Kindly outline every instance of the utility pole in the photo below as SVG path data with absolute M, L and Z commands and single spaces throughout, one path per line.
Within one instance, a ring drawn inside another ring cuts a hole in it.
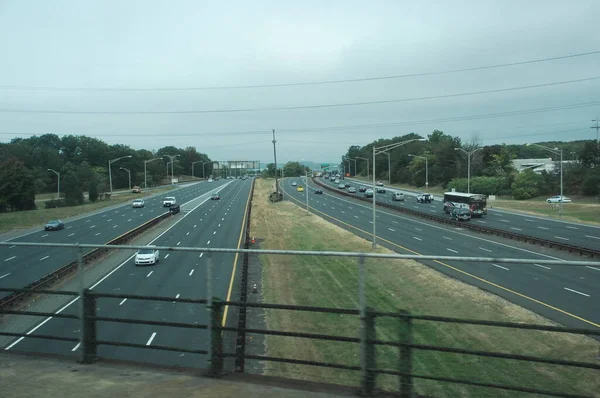
M 596 129 L 597 133 L 597 145 L 599 145 L 599 132 L 600 128 L 599 121 L 600 123 L 600 119 L 597 115 L 597 118 L 591 121 L 594 122 L 595 122 L 595 126 L 592 126 L 589 128 Z
M 275 130 L 275 129 L 272 130 L 273 140 L 272 140 L 274 151 L 274 164 L 275 176 L 275 180 L 276 192 L 279 193 L 278 188 L 277 168 L 276 149 Z

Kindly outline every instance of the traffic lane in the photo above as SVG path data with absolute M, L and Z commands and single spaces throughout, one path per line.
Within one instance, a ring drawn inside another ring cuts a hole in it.
M 111 293 L 121 291 L 130 294 L 175 297 L 179 294 L 183 297 L 192 298 L 194 292 L 202 291 L 205 285 L 204 272 L 198 268 L 198 253 L 186 252 L 173 252 L 166 254 L 162 253 L 163 258 L 158 265 L 151 267 L 134 267 L 132 259 L 119 269 L 96 290 Z M 188 323 L 192 312 L 200 314 L 195 323 L 204 324 L 208 321 L 206 312 L 198 309 L 201 305 L 178 303 L 174 304 L 175 308 L 171 308 L 173 303 L 103 298 L 98 300 L 98 316 L 104 316 Z M 117 323 L 100 323 L 98 327 L 98 339 L 138 344 L 154 344 L 178 346 L 183 333 L 192 332 L 192 336 L 185 334 L 186 340 L 193 344 L 187 348 L 198 349 L 198 339 L 207 340 L 202 331 L 193 329 L 183 331 L 167 327 L 132 325 Z M 165 364 L 165 354 L 168 358 L 169 363 L 190 366 L 201 366 L 206 365 L 196 355 L 180 356 L 167 355 L 162 351 L 143 350 L 102 345 L 99 349 L 99 356 L 122 359 L 135 359 Z M 210 228 L 197 228 L 199 220 L 190 217 L 196 212 L 190 212 L 178 225 L 176 231 L 165 234 L 153 244 L 159 245 L 176 246 L 183 242 L 184 246 L 193 246 L 192 242 L 210 237 Z M 44 344 L 40 345 L 33 339 L 28 339 L 22 342 L 19 350 L 42 352 L 65 352 L 69 349 L 76 351 L 79 346 L 68 343 L 48 347 Z M 233 255 L 218 255 L 221 261 L 215 261 L 216 270 L 226 271 L 229 263 L 229 274 L 233 261 Z M 73 337 L 74 332 L 55 321 L 54 328 L 48 334 Z M 220 221 L 218 213 L 209 210 L 206 214 L 213 220 L 204 220 L 212 226 Z M 211 201 L 210 208 L 216 207 L 219 201 Z M 217 272 L 217 285 L 214 291 L 220 293 L 218 282 L 219 276 Z M 186 280 L 190 285 L 186 293 Z M 196 209 L 207 211 L 203 206 Z M 196 231 L 200 236 L 189 234 Z M 176 338 L 168 344 L 163 342 Z M 74 307 L 69 310 L 78 313 Z M 175 293 L 176 289 L 183 293 Z M 195 264 L 190 270 L 186 269 Z M 224 281 L 221 286 L 228 284 Z
M 558 224 L 553 220 L 527 216 L 522 214 L 516 214 L 507 212 L 499 213 L 488 212 L 488 215 L 480 219 L 475 219 L 476 222 L 488 227 L 495 228 L 511 232 L 525 234 L 541 239 L 593 249 L 597 247 L 600 242 L 600 233 L 598 228 L 577 224 L 564 223 Z M 443 215 L 447 214 L 442 209 L 442 203 L 437 201 L 437 207 L 434 200 L 433 204 L 421 206 L 413 206 L 414 209 L 420 212 Z M 384 203 L 405 206 L 404 202 L 392 201 L 391 196 L 383 196 L 390 192 L 403 192 L 402 190 L 385 187 L 386 194 L 379 194 L 376 198 L 377 203 Z M 333 186 L 337 188 L 337 184 L 332 184 L 329 180 L 329 185 Z M 359 184 L 365 186 L 369 186 L 366 184 Z M 326 183 L 328 180 L 321 180 Z
M 156 207 L 146 206 L 144 210 L 131 208 L 130 205 L 111 210 L 99 216 L 100 222 L 95 219 L 82 220 L 79 230 L 85 230 L 85 234 L 70 232 L 71 226 L 66 226 L 65 230 L 50 232 L 58 238 L 54 241 L 62 243 L 74 243 L 103 244 L 127 232 L 141 224 L 168 211 L 169 209 L 162 207 L 162 200 L 156 202 Z M 60 248 L 22 247 L 12 247 L 7 247 L 8 254 L 0 266 L 0 286 L 20 287 L 25 286 L 43 277 L 58 268 L 76 259 L 77 254 Z M 189 194 L 184 196 L 185 200 L 194 198 L 196 194 L 202 195 L 226 184 L 214 184 L 214 186 L 209 183 L 207 188 L 195 189 Z M 1 292 L 0 297 L 7 296 L 8 292 Z M 39 237 L 41 238 L 49 234 L 45 233 Z M 109 231 L 108 235 L 102 231 Z
M 391 223 L 396 224 L 390 228 L 396 228 L 404 223 L 409 223 L 411 230 L 420 231 L 424 228 L 435 234 L 443 233 L 460 235 L 471 241 L 475 239 L 483 245 L 490 244 L 497 246 L 499 245 L 506 250 L 518 249 L 511 243 L 511 245 L 506 245 L 478 236 L 474 233 L 460 228 L 453 228 L 439 225 L 436 223 L 429 223 L 416 219 L 411 218 L 385 209 L 377 209 L 378 214 L 382 213 L 388 215 L 385 217 L 391 217 Z M 549 269 L 554 268 L 554 272 L 558 278 L 580 285 L 584 284 L 583 288 L 588 289 L 592 286 L 596 291 L 596 286 L 600 285 L 600 270 L 595 267 L 547 267 L 543 269 Z M 359 219 L 363 216 L 368 220 L 369 226 L 363 224 L 368 230 L 372 230 L 372 209 L 365 204 L 360 204 L 354 201 L 332 195 L 325 194 L 318 197 L 322 198 L 322 206 L 330 206 L 331 209 L 343 208 L 342 203 L 345 203 L 348 209 L 355 212 L 354 218 Z M 524 256 L 534 253 L 536 258 L 557 260 L 566 259 L 537 253 L 537 246 L 532 250 L 518 248 L 519 252 L 513 252 L 514 257 L 521 258 L 529 258 Z M 488 249 L 480 247 L 483 253 Z M 447 236 L 443 236 L 444 239 L 452 239 Z M 332 198 L 329 202 L 327 199 L 328 196 Z M 321 203 L 317 198 L 317 204 Z M 544 268 L 538 265 L 539 268 Z
M 132 272 L 127 265 L 134 261 L 130 259 L 111 273 L 109 278 L 101 280 L 103 284 L 99 291 L 113 293 L 126 289 L 128 294 L 149 294 L 141 289 L 146 285 L 138 280 L 143 277 L 149 278 L 155 270 L 151 270 L 146 273 L 141 267 Z M 60 353 L 68 353 L 68 350 L 76 351 L 79 348 L 70 343 L 60 342 L 56 344 L 48 344 L 47 342 L 35 339 L 24 339 L 18 345 L 18 350 L 39 352 Z M 34 330 L 40 329 L 39 333 L 68 337 L 77 336 L 77 325 L 73 321 L 55 318 L 51 321 L 48 320 L 43 323 L 38 325 Z M 115 316 L 112 308 L 115 307 L 117 299 L 101 299 L 104 303 L 97 308 L 98 315 Z M 78 314 L 78 305 L 71 305 L 63 309 L 63 313 Z M 173 237 L 169 232 L 173 230 L 173 227 L 162 235 L 168 243 Z M 138 334 L 148 329 L 134 327 Z M 120 331 L 123 329 L 113 326 L 121 324 L 113 324 L 112 329 Z M 119 306 L 125 303 L 121 300 L 118 304 Z M 185 220 L 183 217 L 178 224 Z M 133 341 L 129 340 L 128 342 L 137 342 L 137 340 Z M 103 325 L 102 330 L 107 329 Z M 158 238 L 157 243 L 162 239 Z M 117 338 L 122 336 L 118 334 Z M 144 305 L 148 305 L 147 301 Z M 128 336 L 128 333 L 123 333 Z M 126 325 L 130 327 L 133 325 Z
M 477 221 L 488 226 L 518 233 L 525 233 L 543 239 L 565 243 L 588 248 L 596 248 L 600 241 L 600 228 L 583 224 L 566 222 L 564 221 L 521 213 L 514 213 L 507 211 L 496 211 L 489 209 L 487 216 Z M 397 191 L 407 193 L 406 190 L 385 188 L 393 192 Z M 369 186 L 368 184 L 360 183 L 360 185 Z M 385 202 L 389 203 L 392 201 L 384 199 Z
M 148 277 L 161 282 L 160 286 L 152 284 L 144 284 L 145 288 L 135 294 L 206 299 L 206 266 L 208 261 L 212 261 L 212 289 L 215 296 L 225 298 L 233 265 L 234 255 L 222 253 L 173 252 L 169 258 L 182 267 L 173 273 L 174 277 L 166 281 L 161 272 L 155 273 Z M 219 228 L 219 224 L 223 225 L 223 219 L 227 210 L 224 206 L 232 196 L 233 203 L 239 195 L 237 191 L 223 196 L 222 200 L 215 202 L 207 208 L 203 208 L 202 221 L 206 222 L 205 228 L 195 228 L 193 223 L 201 221 L 188 217 L 177 230 L 182 232 L 179 236 L 175 234 L 160 245 L 173 245 L 194 246 L 193 242 L 198 242 L 199 246 L 237 247 L 237 239 L 243 218 L 243 213 L 238 217 L 233 217 L 233 221 L 239 221 L 239 225 L 235 225 L 236 234 L 223 233 Z M 108 340 L 118 339 L 120 341 L 139 342 L 148 339 L 147 344 L 177 346 L 189 349 L 208 349 L 209 334 L 206 330 L 160 327 L 133 333 L 124 324 L 110 327 L 104 338 Z M 207 325 L 209 314 L 204 305 L 179 303 L 171 305 L 167 303 L 154 304 L 138 303 L 127 316 L 139 319 L 151 319 L 156 320 L 158 315 L 163 321 L 202 324 Z M 168 353 L 160 351 L 138 350 L 134 357 L 145 362 L 162 363 L 183 366 L 207 367 L 206 356 L 191 354 Z M 118 347 L 106 347 L 100 355 L 112 358 L 131 359 L 132 350 L 123 350 Z M 243 204 L 245 211 L 245 200 Z
M 520 292 L 548 304 L 596 323 L 600 323 L 597 317 L 597 298 L 597 285 L 592 282 L 582 285 L 583 280 L 569 274 L 569 280 L 558 278 L 545 268 L 527 264 L 512 264 L 508 266 L 490 263 L 462 263 L 451 262 L 456 266 L 459 279 L 465 280 L 465 275 L 460 275 L 460 270 L 467 272 L 479 278 L 487 279 L 493 284 L 504 286 L 515 292 Z M 483 246 L 473 246 L 474 237 L 461 235 L 462 240 L 449 232 L 441 238 L 456 240 L 447 244 L 431 238 L 436 236 L 431 232 L 426 232 L 419 236 L 413 235 L 414 241 L 399 238 L 403 230 L 391 227 L 386 223 L 389 219 L 378 217 L 378 237 L 394 242 L 400 242 L 410 250 L 425 254 L 474 256 L 485 256 L 481 251 Z M 502 244 L 499 251 L 498 247 L 491 249 L 483 248 L 498 253 L 486 253 L 491 257 L 526 258 L 545 258 L 539 254 Z M 347 212 L 335 214 L 335 205 L 330 216 L 337 217 L 348 224 L 357 224 L 367 239 L 369 235 L 367 231 L 373 224 L 365 218 L 348 217 Z M 543 313 L 553 319 L 565 322 L 565 314 L 534 303 L 526 299 L 528 308 Z M 493 287 L 495 292 L 510 300 L 517 296 L 521 302 L 522 297 L 484 283 L 480 287 Z M 569 323 L 581 328 L 583 324 L 589 327 L 589 323 L 582 322 L 571 316 L 566 316 Z M 437 264 L 434 268 L 448 274 L 448 268 Z M 582 288 L 593 289 L 595 293 L 588 294 L 578 291 Z M 481 239 L 491 244 L 496 242 Z M 394 245 L 393 250 L 398 251 L 398 247 Z M 340 205 L 338 209 L 344 208 Z M 294 195 L 293 190 L 290 195 Z

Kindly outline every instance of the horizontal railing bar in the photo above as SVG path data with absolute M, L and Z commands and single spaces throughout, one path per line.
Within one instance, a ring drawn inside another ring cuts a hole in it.
M 146 320 L 136 320 L 123 318 L 105 317 L 87 317 L 86 319 L 98 321 L 108 322 L 112 322 L 130 324 L 153 325 L 157 326 L 176 327 L 182 328 L 197 329 L 207 329 L 207 325 L 199 324 L 195 324 L 175 322 L 154 321 Z
M 568 328 L 557 326 L 524 324 L 512 322 L 505 322 L 481 320 L 469 319 L 464 319 L 438 316 L 422 315 L 403 314 L 392 312 L 373 312 L 372 315 L 378 317 L 407 318 L 418 320 L 434 321 L 450 323 L 469 324 L 473 325 L 492 326 L 509 328 L 548 331 L 562 333 L 568 333 L 590 335 L 596 335 L 600 336 L 600 329 L 572 328 Z
M 176 352 L 191 353 L 195 354 L 208 355 L 209 352 L 206 350 L 194 350 L 182 348 L 173 347 L 169 346 L 151 345 L 132 343 L 117 342 L 111 341 L 97 340 L 96 343 L 98 345 L 104 345 L 113 346 L 134 348 L 151 349 Z
M 419 344 L 414 344 L 376 340 L 372 340 L 371 342 L 377 345 L 383 345 L 397 347 L 409 347 L 422 350 L 453 353 L 478 356 L 517 360 L 530 362 L 551 364 L 565 366 L 594 369 L 600 369 L 600 364 L 586 362 L 570 361 L 558 359 L 551 359 L 515 354 L 509 354 L 496 352 L 473 350 L 458 348 L 445 347 Z
M 246 333 L 264 335 L 268 335 L 303 338 L 321 340 L 334 341 L 356 343 L 360 342 L 360 338 L 341 336 L 336 336 L 319 334 L 296 332 L 267 330 L 246 328 L 228 327 L 222 327 L 218 330 L 234 332 L 244 331 Z
M 133 300 L 160 301 L 180 302 L 185 303 L 203 304 L 207 304 L 209 300 L 203 299 L 191 299 L 170 297 L 158 296 L 145 296 L 137 295 L 121 294 L 107 293 L 89 292 L 88 294 L 95 297 L 100 298 L 113 298 L 120 299 L 125 298 Z
M 37 338 L 39 339 L 54 340 L 60 341 L 79 342 L 79 338 L 64 337 L 40 334 L 14 333 L 12 332 L 4 332 L 0 331 L 0 336 L 18 337 Z
M 43 294 L 58 295 L 79 296 L 80 292 L 70 291 L 49 290 L 47 289 L 36 289 L 14 288 L 0 287 L 0 292 L 4 292 L 27 293 Z
M 220 248 L 200 247 L 187 247 L 155 246 L 158 250 L 175 252 L 176 251 L 181 251 L 213 253 L 248 253 L 252 254 L 299 255 L 330 256 L 394 259 L 428 260 L 451 261 L 478 262 L 490 263 L 494 262 L 514 264 L 535 264 L 565 266 L 600 266 L 600 261 L 544 260 L 503 258 L 425 255 L 375 253 L 321 251 L 280 250 Z M 56 243 L 22 242 L 0 242 L 0 246 L 27 246 L 50 247 L 87 248 L 100 248 L 126 250 L 132 250 L 147 249 L 147 246 L 139 245 L 118 245 Z
M 55 318 L 78 319 L 80 318 L 77 315 L 57 313 L 45 312 L 28 311 L 14 310 L 10 310 L 0 309 L 0 314 L 6 314 L 17 315 L 30 316 L 51 317 Z
M 344 370 L 356 371 L 360 371 L 360 366 L 345 365 L 312 361 L 285 358 L 264 356 L 254 355 L 244 355 L 245 359 L 261 360 L 268 361 L 294 364 L 314 366 L 333 368 Z M 226 357 L 235 357 L 238 356 L 234 353 L 225 353 L 221 356 Z
M 369 369 L 369 371 L 380 374 L 384 374 L 398 376 L 409 376 L 415 378 L 459 384 L 499 389 L 544 395 L 565 398 L 594 398 L 589 396 L 544 390 L 540 390 L 527 387 L 510 386 L 491 383 L 475 382 L 467 380 L 451 378 L 432 376 L 409 374 L 393 370 Z
M 326 313 L 330 313 L 352 315 L 358 315 L 359 311 L 355 309 L 335 308 L 321 307 L 303 306 L 291 305 L 279 304 L 257 303 L 246 303 L 234 301 L 226 301 L 222 302 L 225 305 L 254 308 L 277 309 L 299 311 L 309 311 Z

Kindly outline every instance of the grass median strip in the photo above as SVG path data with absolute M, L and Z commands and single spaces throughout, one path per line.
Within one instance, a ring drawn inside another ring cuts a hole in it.
M 549 321 L 533 313 L 474 287 L 455 280 L 413 260 L 367 260 L 367 302 L 370 307 L 379 311 L 394 311 L 402 309 L 418 314 L 550 325 Z M 336 257 L 280 256 L 261 255 L 264 302 L 357 309 L 358 293 L 357 259 Z M 599 396 L 600 382 L 597 370 L 578 369 L 559 366 L 428 351 L 414 351 L 414 374 L 428 375 Z M 565 334 L 418 321 L 414 323 L 415 343 L 467 349 L 500 352 L 595 363 L 599 343 L 589 338 Z M 291 202 L 271 203 L 267 199 L 274 181 L 259 179 L 256 183 L 251 222 L 251 230 L 263 249 L 326 250 L 364 252 L 372 251 L 369 242 L 314 215 L 307 215 L 305 211 Z M 274 336 L 265 336 L 266 355 L 352 365 L 359 365 L 358 344 L 333 342 Z M 358 337 L 359 321 L 355 316 L 274 310 L 268 310 L 264 316 L 268 329 L 306 332 Z M 327 368 L 274 363 L 265 363 L 265 372 L 271 375 L 355 385 L 360 381 L 358 373 Z M 414 379 L 418 392 L 438 397 L 516 397 L 519 393 Z M 377 339 L 397 341 L 399 322 L 388 318 L 377 318 Z M 398 370 L 397 350 L 380 346 L 377 350 L 377 367 Z M 397 379 L 379 375 L 377 384 L 391 391 L 397 388 Z M 380 252 L 391 252 L 381 247 Z

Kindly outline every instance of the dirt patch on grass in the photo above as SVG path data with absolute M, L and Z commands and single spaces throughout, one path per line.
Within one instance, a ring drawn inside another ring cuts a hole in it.
M 446 276 L 416 261 L 371 259 L 366 261 L 367 277 L 366 284 L 368 306 L 380 311 L 396 311 L 401 308 L 414 313 L 476 319 L 552 325 L 548 320 L 492 294 Z M 280 256 L 262 255 L 263 302 L 343 308 L 356 308 L 358 299 L 358 276 L 356 259 L 336 257 Z M 436 376 L 599 396 L 600 382 L 596 370 L 584 370 L 540 364 L 429 351 L 414 351 L 414 373 Z M 594 340 L 575 335 L 419 321 L 415 321 L 414 338 L 417 343 L 468 349 L 521 354 L 594 363 L 599 344 Z M 289 202 L 270 203 L 267 199 L 273 181 L 257 180 L 251 222 L 251 233 L 261 240 L 261 247 L 265 249 L 305 250 L 355 252 L 371 252 L 371 243 L 312 214 Z M 267 336 L 265 340 L 266 355 L 353 365 L 359 364 L 358 344 L 336 343 L 305 339 Z M 272 310 L 264 312 L 267 329 L 319 333 L 358 337 L 359 323 L 355 316 Z M 326 368 L 268 362 L 265 367 L 266 374 L 355 385 L 359 382 L 357 373 Z M 418 392 L 439 397 L 515 397 L 518 393 L 416 380 Z M 377 338 L 385 340 L 397 340 L 399 323 L 392 318 L 377 318 Z M 394 348 L 378 347 L 377 352 L 378 368 L 398 369 L 398 353 Z M 393 377 L 378 377 L 378 385 L 393 390 L 399 382 Z M 379 248 L 378 252 L 391 253 L 388 249 Z

